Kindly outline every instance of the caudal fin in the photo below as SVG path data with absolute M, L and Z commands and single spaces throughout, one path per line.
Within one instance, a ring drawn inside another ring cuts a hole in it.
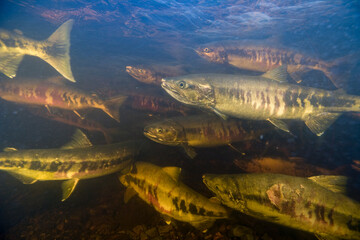
M 47 56 L 42 59 L 47 62 L 53 67 L 64 77 L 70 81 L 76 82 L 74 78 L 71 70 L 70 61 L 70 54 L 69 56 L 70 48 L 70 34 L 73 24 L 74 20 L 69 20 L 64 23 L 45 41 L 47 46 L 46 50 Z
M 126 100 L 127 96 L 117 96 L 106 101 L 104 105 L 105 105 L 103 111 L 107 114 L 112 118 L 118 122 L 120 122 L 120 118 L 119 109 L 123 102 Z

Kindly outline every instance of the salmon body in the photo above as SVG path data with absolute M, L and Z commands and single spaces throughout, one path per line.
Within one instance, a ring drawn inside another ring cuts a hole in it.
M 119 177 L 120 181 L 128 188 L 127 194 L 129 194 L 129 189 L 138 194 L 140 198 L 150 204 L 159 212 L 167 216 L 177 220 L 187 222 L 199 229 L 205 230 L 211 226 L 216 219 L 228 218 L 228 213 L 226 209 L 220 205 L 211 201 L 200 194 L 196 192 L 179 181 L 179 176 L 181 169 L 176 167 L 166 167 L 162 168 L 152 164 L 143 162 L 136 162 L 132 170 L 128 173 Z
M 222 203 L 229 207 L 256 218 L 301 230 L 314 233 L 322 239 L 329 239 L 326 237 L 334 237 L 346 239 L 360 239 L 360 204 L 332 188 L 331 184 L 340 180 L 342 185 L 344 177 L 338 176 L 319 176 L 308 178 L 296 177 L 278 174 L 232 174 L 224 175 L 204 174 L 203 181 L 210 190 L 215 193 Z
M 283 130 L 288 131 L 286 124 L 281 121 L 281 119 L 294 119 L 303 120 L 312 132 L 318 135 L 322 134 L 337 118 L 342 112 L 360 112 L 360 97 L 346 94 L 341 91 L 329 91 L 292 84 L 286 82 L 287 76 L 285 65 L 259 76 L 217 74 L 196 74 L 188 75 L 172 78 L 163 79 L 162 87 L 174 98 L 183 103 L 211 110 L 223 118 L 230 116 L 239 118 L 259 120 L 267 120 L 276 126 Z
M 60 149 L 42 149 L 18 150 L 11 148 L 7 148 L 5 152 L 0 153 L 0 170 L 5 171 L 19 179 L 24 183 L 29 184 L 39 181 L 60 180 L 68 180 L 63 183 L 63 200 L 70 196 L 76 185 L 79 180 L 98 177 L 125 170 L 129 167 L 137 152 L 136 144 L 132 142 L 128 142 L 97 146 L 93 146 L 84 134 L 79 129 L 73 136 L 74 140 Z
M 226 145 L 233 142 L 239 141 L 252 140 L 258 138 L 261 134 L 265 132 L 265 128 L 258 128 L 259 126 L 253 126 L 248 122 L 233 119 L 225 121 L 213 115 L 202 114 L 202 115 L 179 117 L 172 118 L 152 123 L 148 125 L 144 128 L 144 134 L 153 141 L 167 145 L 181 145 L 185 144 L 194 147 L 210 147 Z
M 125 97 L 119 98 L 118 101 L 104 101 L 95 95 L 88 94 L 82 91 L 66 85 L 49 82 L 36 81 L 29 79 L 21 79 L 17 81 L 0 81 L 0 97 L 5 100 L 17 103 L 31 105 L 38 105 L 70 110 L 76 110 L 92 108 L 101 109 L 111 117 L 118 121 L 119 119 L 119 109 L 116 107 L 119 107 L 125 99 Z
M 273 47 L 269 44 L 251 40 L 243 40 L 241 41 L 227 41 L 207 44 L 196 49 L 196 53 L 200 56 L 211 62 L 224 64 L 226 63 L 235 67 L 248 70 L 266 72 L 283 65 L 287 65 L 289 74 L 297 81 L 301 81 L 300 74 L 307 71 L 314 70 L 322 71 L 338 88 L 346 79 L 340 79 L 335 73 L 335 67 L 346 60 L 346 58 L 341 58 L 327 62 L 292 49 Z

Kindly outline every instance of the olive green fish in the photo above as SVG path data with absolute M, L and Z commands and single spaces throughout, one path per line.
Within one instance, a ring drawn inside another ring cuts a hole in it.
M 293 79 L 299 82 L 301 78 L 300 74 L 312 70 L 318 70 L 324 73 L 333 83 L 336 87 L 342 87 L 344 83 L 347 79 L 344 75 L 344 68 L 340 69 L 339 66 L 343 66 L 343 63 L 347 63 L 351 66 L 350 60 L 353 59 L 349 56 L 342 57 L 331 61 L 324 61 L 314 57 L 307 55 L 295 50 L 283 47 L 273 47 L 272 41 L 267 41 L 266 44 L 262 42 L 254 40 L 241 40 L 237 41 L 228 41 L 205 44 L 195 50 L 198 55 L 211 62 L 224 64 L 226 63 L 238 68 L 255 71 L 266 72 L 276 68 L 282 65 L 288 65 L 288 71 Z
M 164 167 L 162 168 L 152 164 L 144 162 L 136 162 L 130 172 L 119 177 L 120 181 L 128 188 L 125 194 L 125 202 L 127 202 L 130 198 L 136 194 L 142 199 L 155 208 L 159 212 L 169 217 L 180 221 L 187 222 L 199 229 L 206 230 L 213 224 L 216 219 L 228 218 L 228 213 L 226 209 L 217 203 L 213 202 L 196 192 L 179 181 L 179 176 L 181 169 L 177 167 Z
M 4 152 L 0 153 L 0 169 L 7 172 L 20 180 L 25 184 L 31 184 L 37 181 L 62 180 L 67 180 L 62 183 L 63 196 L 62 194 L 62 201 L 66 200 L 74 190 L 79 180 L 98 177 L 122 171 L 125 172 L 130 169 L 131 163 L 137 151 L 135 142 L 127 142 L 105 145 L 93 146 L 85 135 L 78 129 L 73 137 L 72 141 L 59 149 L 41 149 L 19 150 L 12 148 L 6 148 Z
M 17 31 L 18 32 L 11 32 L 4 30 L 0 30 L 0 71 L 10 78 L 15 77 L 19 65 L 25 55 L 29 55 L 38 57 L 50 64 L 53 67 L 64 77 L 70 81 L 75 82 L 71 69 L 70 62 L 70 34 L 73 24 L 73 20 L 68 20 L 59 27 L 47 40 L 39 41 L 27 38 Z
M 240 118 L 258 120 L 268 120 L 274 125 L 283 130 L 289 132 L 287 125 L 281 119 L 295 119 L 304 121 L 311 131 L 319 136 L 344 112 L 360 112 L 360 97 L 346 94 L 342 90 L 330 91 L 287 83 L 288 76 L 286 70 L 286 66 L 284 65 L 259 76 L 219 74 L 195 74 L 163 79 L 162 87 L 174 98 L 183 103 L 211 110 L 220 116 L 225 119 L 229 116 Z
M 208 188 L 216 194 L 217 198 L 224 204 L 229 207 L 256 218 L 316 234 L 319 239 L 360 239 L 360 204 L 353 200 L 342 194 L 343 188 L 346 183 L 346 178 L 341 176 L 318 176 L 307 178 L 296 177 L 278 174 L 244 174 L 222 175 L 204 174 L 203 181 Z
M 228 145 L 231 147 L 232 142 L 252 140 L 257 138 L 270 129 L 257 124 L 252 124 L 248 122 L 234 119 L 226 120 L 221 119 L 213 115 L 202 114 L 191 116 L 177 117 L 155 122 L 144 127 L 144 135 L 154 141 L 163 144 L 173 146 L 181 146 L 190 157 L 195 157 L 196 153 L 192 147 L 212 147 Z

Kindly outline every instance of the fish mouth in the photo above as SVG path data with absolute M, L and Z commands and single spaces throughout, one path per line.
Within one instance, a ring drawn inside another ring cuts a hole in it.
M 156 135 L 148 131 L 144 131 L 144 135 L 151 140 L 158 143 L 163 144 L 164 144 L 164 142 L 165 140 L 161 138 L 160 138 Z
M 175 89 L 170 85 L 167 83 L 165 79 L 162 79 L 161 87 L 172 96 L 177 99 L 179 99 L 176 97 L 181 97 L 181 94 Z
M 202 52 L 200 50 L 194 49 L 194 50 L 198 55 L 202 55 Z
M 203 176 L 202 174 L 202 179 L 204 184 L 207 185 L 206 176 L 206 174 L 204 174 Z
M 157 136 L 156 135 L 151 133 L 150 131 L 144 130 L 143 134 L 147 137 L 151 139 L 157 139 Z

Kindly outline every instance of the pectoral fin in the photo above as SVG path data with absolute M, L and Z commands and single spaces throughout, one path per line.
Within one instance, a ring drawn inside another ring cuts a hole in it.
M 323 234 L 319 234 L 315 233 L 316 238 L 319 240 L 340 240 L 339 238 L 334 236 Z
M 127 203 L 133 196 L 137 195 L 137 192 L 132 188 L 130 187 L 126 189 L 124 196 L 124 202 Z
M 210 219 L 212 220 L 208 220 L 199 222 L 190 222 L 191 225 L 197 229 L 203 232 L 203 233 L 207 232 L 208 229 L 214 224 L 215 220 L 214 219 Z
M 214 112 L 215 113 L 223 119 L 225 120 L 229 119 L 227 118 L 229 117 L 224 114 L 218 111 L 216 108 L 212 107 L 211 108 Z
M 13 152 L 18 151 L 18 149 L 11 147 L 7 147 L 2 150 L 5 152 Z
M 278 128 L 286 132 L 290 133 L 290 131 L 286 123 L 281 120 L 272 118 L 267 119 L 268 121 Z
M 306 121 L 305 122 L 305 123 L 312 132 L 318 136 L 321 136 L 328 127 L 342 114 L 340 113 L 332 113 L 325 112 L 314 115 L 310 115 Z
M 79 118 L 83 120 L 84 119 L 86 118 L 80 114 L 77 110 L 73 110 L 73 111 Z
M 80 179 L 69 179 L 71 180 L 64 181 L 62 184 L 62 193 L 63 191 L 62 197 L 62 201 L 65 201 L 71 194 L 75 188 L 79 180 Z
M 172 221 L 171 217 L 167 216 L 168 215 L 163 215 L 164 220 L 168 226 L 169 225 L 170 225 Z
M 0 53 L 0 71 L 10 78 L 14 78 L 16 75 L 17 70 L 19 65 L 22 60 L 24 55 L 22 54 L 18 54 L 14 53 L 2 52 L 4 53 Z
M 18 173 L 10 171 L 8 171 L 8 173 L 19 180 L 24 184 L 32 184 L 36 182 L 37 180 L 37 179 L 27 176 L 22 175 Z
M 229 142 L 228 146 L 235 151 L 239 153 L 242 153 L 240 150 L 235 147 L 230 143 Z
M 191 147 L 186 144 L 182 145 L 182 146 L 185 152 L 191 159 L 195 158 L 197 154 L 195 150 L 193 150 L 195 149 Z

